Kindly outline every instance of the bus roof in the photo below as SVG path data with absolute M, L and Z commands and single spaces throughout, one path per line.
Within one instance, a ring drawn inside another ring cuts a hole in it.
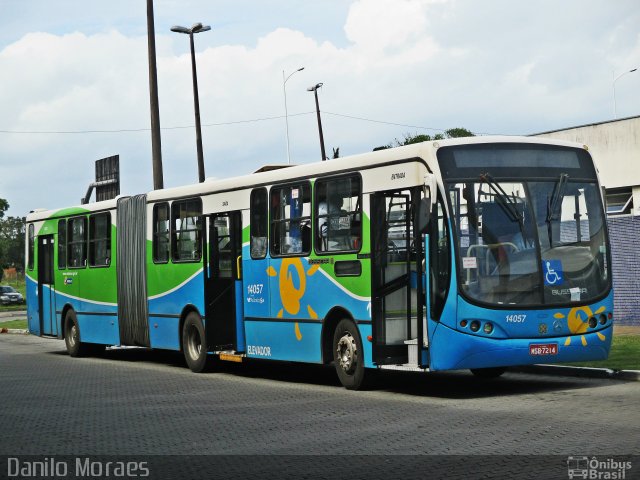
M 510 136 L 479 136 L 448 139 L 425 142 L 359 154 L 326 161 L 299 165 L 269 165 L 259 169 L 255 173 L 223 179 L 208 179 L 204 182 L 150 191 L 147 195 L 147 200 L 152 202 L 167 199 L 210 194 L 219 191 L 249 188 L 253 185 L 273 184 L 301 177 L 313 177 L 346 170 L 358 170 L 377 164 L 384 164 L 401 159 L 420 158 L 426 161 L 429 168 L 433 171 L 438 171 L 435 154 L 440 147 L 468 144 L 499 143 L 525 143 L 554 145 L 578 148 L 587 148 L 584 145 L 572 142 L 536 137 Z M 27 215 L 27 221 L 43 220 L 53 216 L 75 214 L 86 212 L 116 209 L 117 198 L 128 196 L 122 195 L 111 200 L 86 204 L 68 208 L 45 210 L 34 210 Z

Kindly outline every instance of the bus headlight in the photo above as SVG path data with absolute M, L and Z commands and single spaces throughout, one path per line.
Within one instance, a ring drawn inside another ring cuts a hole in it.
M 606 323 L 607 319 L 606 315 L 604 313 L 600 315 L 599 319 L 599 323 L 602 325 L 604 325 Z
M 473 320 L 470 325 L 470 327 L 471 331 L 476 332 L 480 329 L 480 322 L 477 320 Z
M 590 328 L 594 328 L 596 327 L 598 322 L 596 318 L 597 317 L 592 317 L 590 318 L 589 319 L 589 326 Z
M 487 321 L 484 325 L 483 330 L 485 334 L 491 334 L 493 330 L 493 326 L 492 323 L 488 322 Z

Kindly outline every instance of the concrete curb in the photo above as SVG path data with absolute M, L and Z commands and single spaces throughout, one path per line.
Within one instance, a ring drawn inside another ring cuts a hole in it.
M 24 329 L 14 329 L 0 328 L 0 334 L 29 334 L 28 330 Z
M 640 371 L 636 370 L 616 370 L 604 368 L 581 367 L 557 365 L 540 364 L 528 366 L 512 367 L 509 370 L 518 372 L 547 375 L 583 377 L 590 378 L 601 378 L 630 381 L 640 381 Z

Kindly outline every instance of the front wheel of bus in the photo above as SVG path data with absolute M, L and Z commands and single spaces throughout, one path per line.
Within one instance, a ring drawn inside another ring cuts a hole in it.
M 196 312 L 190 312 L 187 316 L 184 322 L 182 330 L 182 348 L 185 359 L 189 367 L 193 372 L 198 373 L 206 371 L 209 365 L 208 359 L 205 333 L 201 318 Z
M 365 371 L 362 343 L 358 329 L 352 321 L 343 318 L 338 324 L 334 333 L 333 342 L 334 363 L 340 381 L 345 388 L 352 390 L 358 390 L 365 387 Z
M 65 344 L 68 352 L 71 357 L 80 357 L 88 354 L 88 345 L 82 343 L 80 337 L 80 332 L 75 312 L 73 310 L 69 310 L 65 315 L 64 330 Z

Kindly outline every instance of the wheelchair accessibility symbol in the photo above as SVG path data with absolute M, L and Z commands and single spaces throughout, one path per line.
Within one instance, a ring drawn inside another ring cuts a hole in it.
M 543 268 L 544 280 L 545 286 L 557 286 L 562 285 L 563 281 L 563 277 L 562 264 L 560 260 L 547 260 L 542 262 L 543 264 Z

